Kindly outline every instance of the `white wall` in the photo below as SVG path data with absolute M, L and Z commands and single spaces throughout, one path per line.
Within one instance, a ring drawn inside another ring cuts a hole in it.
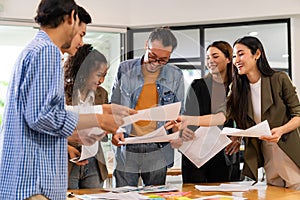
M 292 77 L 295 84 L 300 90 L 300 55 L 300 39 L 300 0 L 254 0 L 250 1 L 232 0 L 210 0 L 206 1 L 200 0 L 150 0 L 118 0 L 77 0 L 78 4 L 86 8 L 88 12 L 92 15 L 94 25 L 110 26 L 117 27 L 145 27 L 161 25 L 179 25 L 202 24 L 213 23 L 232 22 L 254 20 L 281 18 L 291 17 L 291 30 L 292 36 L 291 40 L 292 56 Z M 41 0 L 27 0 L 20 3 L 20 0 L 0 0 L 0 17 L 4 18 L 33 19 L 38 4 Z
M 300 0 L 254 0 L 250 1 L 232 0 L 210 0 L 206 1 L 200 0 L 150 0 L 152 1 L 144 0 L 77 0 L 76 2 L 86 8 L 93 18 L 93 24 L 101 25 L 138 27 L 145 26 L 149 26 L 166 24 L 170 25 L 181 24 L 199 24 L 220 22 L 227 21 L 240 21 L 269 18 L 267 19 L 296 15 L 300 14 Z M 3 4 L 3 11 L 0 11 L 0 17 L 26 19 L 33 19 L 38 4 L 41 0 L 27 0 L 20 4 L 20 0 L 0 0 L 0 4 Z
M 237 21 L 261 18 L 276 18 L 288 15 L 300 14 L 300 0 L 253 0 L 249 1 L 233 0 L 205 0 L 207 1 L 199 0 L 154 0 L 148 1 L 134 0 L 130 0 L 130 26 L 144 26 L 156 24 L 196 24 L 211 23 L 225 21 Z

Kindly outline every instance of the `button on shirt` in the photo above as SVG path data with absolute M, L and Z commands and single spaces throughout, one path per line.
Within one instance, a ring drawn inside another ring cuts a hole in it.
M 78 115 L 65 110 L 65 101 L 63 83 L 63 69 L 61 66 L 61 55 L 59 50 L 44 31 L 39 31 L 36 36 L 26 48 L 21 53 L 15 65 L 8 89 L 8 96 L 3 118 L 3 122 L 0 135 L 1 139 L 0 148 L 1 155 L 0 170 L 0 199 L 24 199 L 35 194 L 42 194 L 51 199 L 66 199 L 67 181 L 67 137 L 71 135 L 78 121 Z

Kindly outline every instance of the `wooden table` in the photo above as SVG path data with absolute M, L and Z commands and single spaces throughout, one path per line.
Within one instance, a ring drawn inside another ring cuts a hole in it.
M 192 194 L 188 197 L 191 198 L 196 198 L 213 195 L 230 195 L 242 197 L 246 198 L 250 200 L 295 200 L 300 199 L 300 191 L 293 190 L 272 186 L 267 186 L 266 189 L 251 190 L 246 192 L 202 192 L 194 188 L 195 184 L 174 184 L 179 188 L 181 188 L 181 191 L 188 192 L 189 190 Z M 69 192 L 73 192 L 75 194 L 90 194 L 101 193 L 104 191 L 100 189 L 81 189 L 79 190 L 69 190 Z M 71 200 L 75 200 L 75 198 L 68 198 Z

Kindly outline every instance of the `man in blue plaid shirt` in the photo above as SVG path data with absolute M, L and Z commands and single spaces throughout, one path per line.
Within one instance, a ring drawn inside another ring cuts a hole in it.
M 0 199 L 25 199 L 37 195 L 53 199 L 66 199 L 67 181 L 67 136 L 80 143 L 91 144 L 98 140 L 97 136 L 79 135 L 75 129 L 83 129 L 97 126 L 108 132 L 114 133 L 123 121 L 120 115 L 112 116 L 112 110 L 103 107 L 103 112 L 108 114 L 91 114 L 79 115 L 65 110 L 63 71 L 61 56 L 61 49 L 70 47 L 73 37 L 77 34 L 78 26 L 77 6 L 74 0 L 42 0 L 39 4 L 35 21 L 40 25 L 41 29 L 34 38 L 21 53 L 15 65 L 8 89 L 8 98 L 4 113 L 0 136 Z M 120 112 L 125 111 L 130 114 L 129 109 L 116 109 Z

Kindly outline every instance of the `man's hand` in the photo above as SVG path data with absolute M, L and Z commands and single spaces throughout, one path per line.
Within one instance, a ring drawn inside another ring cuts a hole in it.
M 68 145 L 68 152 L 70 159 L 77 158 L 75 157 L 80 157 L 81 154 L 80 153 L 76 148 L 70 145 Z M 82 161 L 76 162 L 76 165 L 81 166 L 88 164 L 88 160 L 84 160 Z
M 172 129 L 172 132 L 176 132 L 179 131 L 179 130 L 181 126 L 181 122 L 179 122 L 176 120 L 173 120 L 166 122 L 164 126 L 165 129 L 167 130 Z
M 122 133 L 117 133 L 113 135 L 112 140 L 112 144 L 114 144 L 116 146 L 121 146 L 119 143 L 119 141 L 124 141 L 124 134 Z
M 124 117 L 134 114 L 138 113 L 137 112 L 136 110 L 129 108 L 128 107 L 116 104 L 103 104 L 102 106 L 103 112 L 104 114 L 108 114 L 117 115 L 123 118 Z

